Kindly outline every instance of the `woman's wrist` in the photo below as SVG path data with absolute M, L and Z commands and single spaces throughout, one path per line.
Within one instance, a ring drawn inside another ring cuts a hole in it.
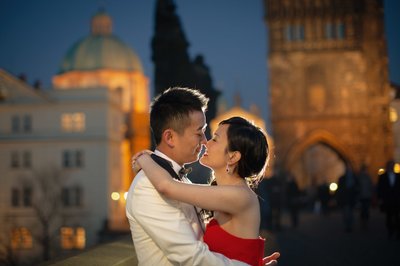
M 143 157 L 145 157 L 149 156 L 150 159 L 150 154 L 151 151 L 144 150 L 144 151 L 139 152 L 133 156 L 132 161 L 132 168 L 135 173 L 137 173 L 142 169 L 143 159 L 146 159 Z

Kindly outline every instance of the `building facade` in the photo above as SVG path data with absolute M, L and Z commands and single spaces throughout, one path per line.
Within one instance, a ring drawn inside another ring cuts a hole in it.
M 150 101 L 149 90 L 149 83 L 148 78 L 144 75 L 142 65 L 136 53 L 121 40 L 112 32 L 112 19 L 105 11 L 101 10 L 92 17 L 90 30 L 90 34 L 77 42 L 68 50 L 62 61 L 58 74 L 53 77 L 53 88 L 56 90 L 66 90 L 75 89 L 88 90 L 99 87 L 105 87 L 112 91 L 119 91 L 123 108 L 125 115 L 125 141 L 121 148 L 124 152 L 122 159 L 125 165 L 124 178 L 123 176 L 125 191 L 127 191 L 133 178 L 133 174 L 131 170 L 130 161 L 131 156 L 139 151 L 150 147 L 149 110 Z
M 269 50 L 268 59 L 270 83 L 270 100 L 272 129 L 275 142 L 277 168 L 282 172 L 288 171 L 295 175 L 302 187 L 313 185 L 326 181 L 334 183 L 343 172 L 347 161 L 356 172 L 363 162 L 368 165 L 372 175 L 376 178 L 378 169 L 383 166 L 393 155 L 392 127 L 389 118 L 390 90 L 388 75 L 386 44 L 384 33 L 382 1 L 368 1 L 314 0 L 306 1 L 288 0 L 284 1 L 274 0 L 264 0 L 266 22 L 269 29 Z
M 47 259 L 60 252 L 67 253 L 90 247 L 112 234 L 118 232 L 128 232 L 129 228 L 125 214 L 125 193 L 128 189 L 133 178 L 130 163 L 130 159 L 135 152 L 150 147 L 148 80 L 144 73 L 139 59 L 133 50 L 112 34 L 112 20 L 104 11 L 100 11 L 92 17 L 91 34 L 75 43 L 64 57 L 59 72 L 53 79 L 53 88 L 44 90 L 35 88 L 0 68 L 0 170 L 2 174 L 0 181 L 0 251 L 7 250 L 12 258 L 21 258 L 32 262 L 36 259 Z
M 122 220 L 124 205 L 113 201 L 110 196 L 112 192 L 123 190 L 122 178 L 124 169 L 120 159 L 124 135 L 121 130 L 124 124 L 124 114 L 118 94 L 105 88 L 86 90 L 51 91 L 45 92 L 37 90 L 3 70 L 0 70 L 0 88 L 2 96 L 0 107 L 0 170 L 2 174 L 0 189 L 1 198 L 0 219 L 2 245 L 11 244 L 15 252 L 25 253 L 35 256 L 43 249 L 41 240 L 47 228 L 52 239 L 51 244 L 66 250 L 81 249 L 99 242 L 98 233 L 109 219 Z

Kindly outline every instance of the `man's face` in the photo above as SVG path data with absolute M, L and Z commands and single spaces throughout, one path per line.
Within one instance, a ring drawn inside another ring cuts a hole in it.
M 203 112 L 195 111 L 189 114 L 190 124 L 188 127 L 187 126 L 182 134 L 175 133 L 174 145 L 175 143 L 174 149 L 175 161 L 181 165 L 192 162 L 197 161 L 202 148 L 202 145 L 206 144 L 205 130 L 207 125 L 205 115 Z

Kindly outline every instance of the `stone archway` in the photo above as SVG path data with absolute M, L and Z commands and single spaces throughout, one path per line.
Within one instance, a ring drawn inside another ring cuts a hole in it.
M 344 173 L 345 165 L 347 163 L 354 165 L 351 157 L 345 147 L 341 145 L 334 135 L 324 130 L 317 130 L 307 135 L 302 139 L 294 144 L 289 151 L 286 158 L 284 166 L 285 170 L 291 173 L 295 176 L 300 188 L 305 190 L 312 189 L 324 183 L 337 182 L 338 178 Z

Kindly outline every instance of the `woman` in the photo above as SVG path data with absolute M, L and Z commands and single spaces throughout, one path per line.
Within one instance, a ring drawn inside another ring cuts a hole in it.
M 158 192 L 166 197 L 191 204 L 207 210 L 213 210 L 213 216 L 207 225 L 203 241 L 207 243 L 211 251 L 221 253 L 230 258 L 242 261 L 251 265 L 263 265 L 264 239 L 259 237 L 260 213 L 258 198 L 251 188 L 258 183 L 263 176 L 268 158 L 268 145 L 266 137 L 260 129 L 241 117 L 233 117 L 221 122 L 212 139 L 207 142 L 205 152 L 200 160 L 201 164 L 212 169 L 217 186 L 189 184 L 178 182 L 171 178 L 170 174 L 153 161 L 147 152 L 143 152 L 133 158 L 134 169 L 138 167 L 142 168 Z

